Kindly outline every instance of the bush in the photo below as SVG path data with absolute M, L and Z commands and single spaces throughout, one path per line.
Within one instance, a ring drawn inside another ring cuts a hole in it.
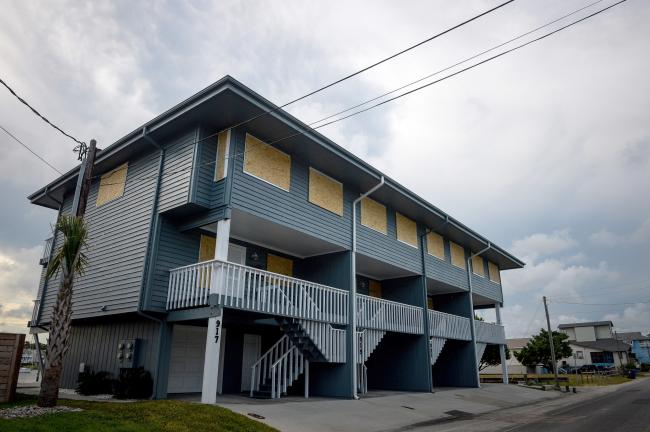
M 140 366 L 139 368 L 135 368 L 121 369 L 118 379 L 114 382 L 113 389 L 113 395 L 118 399 L 145 399 L 150 397 L 153 391 L 153 381 L 150 373 Z
M 112 390 L 112 384 L 111 373 L 104 371 L 94 372 L 90 369 L 89 371 L 80 373 L 78 379 L 77 387 L 76 389 L 79 394 L 84 395 L 111 394 Z

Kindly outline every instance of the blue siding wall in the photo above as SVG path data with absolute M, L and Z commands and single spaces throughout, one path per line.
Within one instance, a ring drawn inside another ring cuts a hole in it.
M 232 194 L 232 206 L 253 214 L 343 247 L 350 247 L 351 228 L 350 223 L 351 208 L 350 203 L 353 198 L 350 191 L 344 187 L 344 208 L 342 217 L 313 204 L 308 201 L 308 189 L 309 167 L 304 163 L 292 156 L 290 192 L 288 192 L 256 178 L 243 172 L 243 164 L 244 156 L 240 155 L 234 159 L 235 165 Z M 233 131 L 231 135 L 231 144 L 238 155 L 245 151 L 244 143 L 245 133 L 238 131 Z
M 467 290 L 468 289 L 467 280 L 467 274 L 466 270 L 455 266 L 451 264 L 451 255 L 449 242 L 445 239 L 444 243 L 445 253 L 445 259 L 444 261 L 425 252 L 425 265 L 427 277 L 444 282 L 444 283 Z M 467 251 L 465 251 L 465 255 L 467 258 Z
M 194 195 L 191 201 L 206 208 L 213 208 L 225 205 L 225 179 L 220 180 L 215 182 L 217 142 L 217 138 L 215 137 L 198 143 L 197 148 L 196 166 L 194 168 L 196 179 L 194 183 Z M 201 139 L 208 135 L 203 130 L 201 134 Z
M 190 199 L 190 182 L 192 175 L 192 171 L 195 147 L 193 143 L 198 138 L 198 128 L 185 133 L 165 144 L 166 153 L 163 168 L 163 175 L 161 180 L 161 184 L 159 202 L 159 211 L 164 212 L 188 203 Z
M 392 208 L 387 208 L 387 235 L 361 225 L 361 216 L 359 206 L 357 206 L 357 251 L 362 254 L 391 264 L 406 269 L 415 273 L 421 273 L 421 265 L 420 250 L 397 240 L 396 233 L 396 220 L 395 212 Z
M 428 369 L 430 365 L 427 352 L 428 344 L 424 335 L 409 335 L 388 332 L 379 344 L 366 363 L 368 370 L 368 387 L 372 389 L 404 391 L 431 391 L 428 375 Z
M 73 297 L 74 307 L 73 318 L 79 318 L 135 311 L 137 309 L 142 282 L 148 239 L 158 164 L 158 154 L 151 154 L 138 159 L 129 161 L 124 196 L 97 207 L 96 202 L 99 186 L 99 180 L 92 183 L 85 218 L 89 232 L 87 250 L 88 266 L 84 274 L 76 278 Z M 58 289 L 58 282 L 53 280 L 48 283 L 49 289 L 46 291 L 42 321 L 49 322 L 52 308 Z M 64 213 L 70 213 L 72 196 L 64 201 Z M 61 245 L 60 233 L 56 244 Z M 104 312 L 99 311 L 102 306 L 107 307 Z
M 148 298 L 144 304 L 146 310 L 165 312 L 166 308 L 166 303 L 168 290 L 169 270 L 178 267 L 198 262 L 198 258 L 200 239 L 200 234 L 197 232 L 180 232 L 173 224 L 163 217 L 161 220 L 161 226 L 159 236 L 151 287 L 149 289 Z
M 119 367 L 116 360 L 118 343 L 125 339 L 140 339 L 138 350 L 138 366 L 142 366 L 154 376 L 157 361 L 159 329 L 157 323 L 132 315 L 122 317 L 120 320 L 96 320 L 72 323 L 71 345 L 65 357 L 61 388 L 76 388 L 79 366 L 82 361 L 95 372 L 102 371 L 109 371 L 115 379 L 119 373 Z

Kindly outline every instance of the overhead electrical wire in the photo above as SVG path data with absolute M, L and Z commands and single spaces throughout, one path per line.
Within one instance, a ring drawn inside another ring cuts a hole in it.
M 621 306 L 628 305 L 645 304 L 650 303 L 650 300 L 644 301 L 627 302 L 611 303 L 593 303 L 571 302 L 567 302 L 551 301 L 551 303 L 556 304 L 578 305 L 591 306 Z
M 49 167 L 58 173 L 58 174 L 63 175 L 63 173 L 55 167 L 43 157 L 34 151 L 34 150 L 24 143 L 5 128 L 0 124 L 0 129 L 5 132 L 5 133 L 35 156 Z
M 254 116 L 233 126 L 228 128 L 229 129 L 244 125 L 264 116 L 272 113 L 311 96 L 329 88 L 389 61 L 397 57 L 423 45 L 455 30 L 505 6 L 516 0 L 509 0 L 502 3 L 449 28 L 430 37 L 393 54 L 345 76 L 297 98 Z
M 61 128 L 52 122 L 33 107 L 24 99 L 15 92 L 5 81 L 0 78 L 0 84 L 7 88 L 10 93 L 22 103 L 26 106 L 37 116 L 49 125 L 58 131 L 65 136 L 69 138 L 81 146 L 86 146 L 87 144 L 62 130 Z
M 310 132 L 347 119 L 378 107 L 403 97 L 424 89 L 498 58 L 546 38 L 593 17 L 614 7 L 626 1 L 627 0 L 620 0 L 608 6 L 607 6 L 540 36 L 488 58 L 421 86 L 375 104 L 347 115 L 308 129 L 301 129 L 297 132 L 266 143 L 270 145 L 289 139 L 306 134 Z M 527 34 L 548 26 L 564 18 L 602 1 L 600 0 L 572 12 L 526 33 Z M 211 138 L 219 134 L 218 132 L 194 141 L 195 144 Z M 188 167 L 179 170 L 168 172 L 169 175 L 184 172 L 194 167 Z M 238 157 L 246 153 L 246 151 L 226 156 L 226 159 Z M 197 166 L 203 166 L 215 164 L 217 161 L 211 161 Z M 499 47 L 521 37 L 517 36 L 509 41 L 499 45 Z M 240 123 L 225 130 L 231 129 L 240 125 Z

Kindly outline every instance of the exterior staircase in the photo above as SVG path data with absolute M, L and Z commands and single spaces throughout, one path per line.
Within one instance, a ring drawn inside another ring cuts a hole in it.
M 447 340 L 446 338 L 434 337 L 430 337 L 431 362 L 432 366 L 435 364 L 439 356 L 442 351 Z

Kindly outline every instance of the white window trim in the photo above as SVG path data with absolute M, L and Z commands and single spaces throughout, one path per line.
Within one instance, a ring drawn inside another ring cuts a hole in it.
M 226 142 L 224 152 L 224 173 L 222 179 L 217 179 L 218 175 L 217 171 L 218 167 L 218 154 L 219 156 L 218 149 L 219 145 L 218 134 L 217 137 L 217 150 L 215 162 L 215 170 L 213 180 L 216 182 L 223 180 L 225 180 L 228 175 L 228 169 L 230 157 L 229 154 L 230 150 L 231 130 L 230 128 L 226 133 Z
M 290 167 L 289 178 L 289 189 L 286 189 L 273 183 L 245 170 L 247 157 L 246 145 L 246 141 L 244 141 L 244 157 L 242 169 L 244 173 L 261 181 L 277 188 L 281 190 L 286 192 L 290 192 L 291 184 L 291 164 L 292 162 L 291 155 L 276 148 L 271 146 L 271 147 L 280 152 L 288 156 L 289 156 Z M 251 134 L 247 133 L 246 132 L 246 136 L 250 136 L 260 141 L 266 145 L 270 145 L 269 144 Z
M 321 175 L 341 185 L 342 191 L 342 198 L 343 202 L 342 213 L 341 215 L 329 209 L 320 206 L 310 201 L 309 196 L 309 183 L 307 186 L 307 201 L 308 203 L 317 207 L 320 209 L 327 211 L 337 216 L 342 218 L 345 213 L 345 189 L 343 183 L 337 180 L 315 168 L 309 165 L 309 169 L 315 171 Z

